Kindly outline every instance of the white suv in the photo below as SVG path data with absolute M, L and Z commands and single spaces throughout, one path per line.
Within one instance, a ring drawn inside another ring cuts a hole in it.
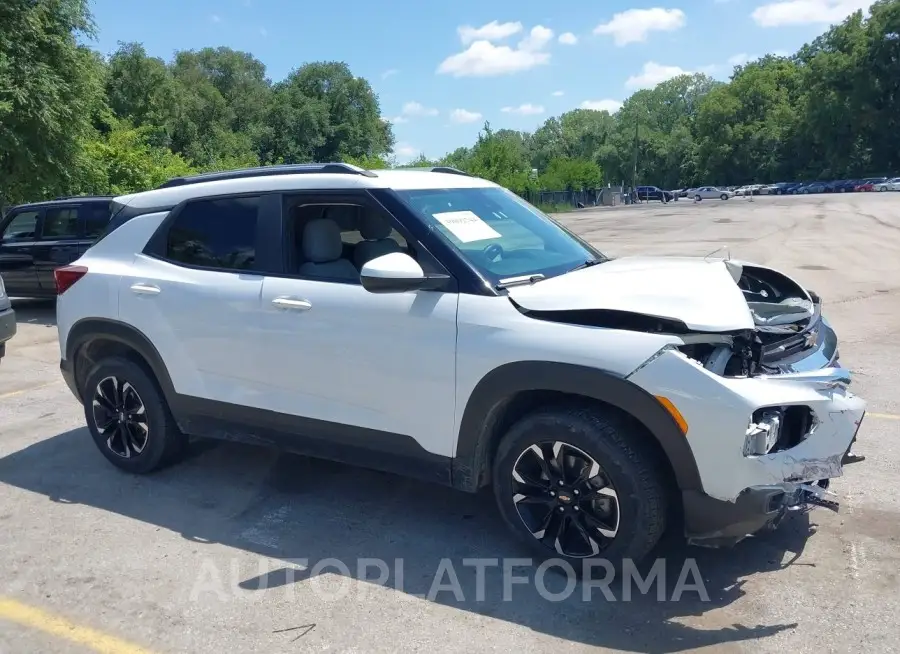
M 607 257 L 506 189 L 452 169 L 367 171 L 341 163 L 244 170 L 175 179 L 158 189 L 117 198 L 108 231 L 73 265 L 58 269 L 58 324 L 62 374 L 84 408 L 89 431 L 104 457 L 123 470 L 144 474 L 178 458 L 190 436 L 238 439 L 412 476 L 472 492 L 491 486 L 506 523 L 541 554 L 569 560 L 642 558 L 680 513 L 688 539 L 709 544 L 732 542 L 778 522 L 788 509 L 814 502 L 849 457 L 866 404 L 847 390 L 850 375 L 838 365 L 836 336 L 822 316 L 820 298 L 773 269 L 721 259 Z

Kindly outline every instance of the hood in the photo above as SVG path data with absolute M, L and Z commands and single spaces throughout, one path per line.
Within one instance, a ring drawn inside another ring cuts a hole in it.
M 677 257 L 624 257 L 524 286 L 511 287 L 507 290 L 512 301 L 526 310 L 543 311 L 614 310 L 679 321 L 694 331 L 719 332 L 753 329 L 755 325 L 749 306 L 737 282 L 741 274 L 741 265 L 713 259 Z

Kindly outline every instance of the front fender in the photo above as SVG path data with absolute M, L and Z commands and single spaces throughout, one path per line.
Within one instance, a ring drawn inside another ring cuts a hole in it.
M 624 411 L 641 423 L 656 440 L 667 457 L 679 488 L 683 490 L 701 490 L 702 486 L 694 457 L 680 429 L 668 411 L 651 395 L 633 383 L 616 374 L 586 366 L 545 361 L 519 361 L 499 366 L 484 376 L 471 393 L 464 410 L 452 470 L 453 485 L 464 490 L 475 491 L 486 483 L 493 453 L 501 434 L 497 429 L 517 395 L 531 391 L 552 391 L 603 402 Z

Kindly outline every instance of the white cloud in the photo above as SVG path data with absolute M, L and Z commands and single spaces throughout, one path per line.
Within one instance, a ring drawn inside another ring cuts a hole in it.
M 865 12 L 871 4 L 871 0 L 789 0 L 781 2 L 776 2 L 759 6 L 751 14 L 754 21 L 762 27 L 777 27 L 791 25 L 818 24 L 831 24 L 839 22 L 856 11 L 861 9 Z
M 540 25 L 533 27 L 529 34 L 519 42 L 518 49 L 525 51 L 538 51 L 543 49 L 552 39 L 554 35 L 553 30 Z
M 499 23 L 497 19 L 478 28 L 467 25 L 461 26 L 457 28 L 457 32 L 463 45 L 467 45 L 473 42 L 481 40 L 488 41 L 493 41 L 505 39 L 519 32 L 523 29 L 523 25 L 519 22 L 511 22 Z
M 404 104 L 401 111 L 401 115 L 405 117 L 420 117 L 435 116 L 439 113 L 437 109 L 425 107 L 419 102 L 412 101 Z
M 559 43 L 566 45 L 574 45 L 578 43 L 578 37 L 574 33 L 570 32 L 565 32 L 559 36 Z
M 538 105 L 534 105 L 530 103 L 526 103 L 516 107 L 507 106 L 501 109 L 502 112 L 507 113 L 512 113 L 522 115 L 535 115 L 543 113 L 545 110 L 543 106 Z
M 399 70 L 395 69 L 388 69 L 381 74 L 381 79 L 386 79 L 395 75 L 399 73 Z
M 481 113 L 469 111 L 468 110 L 459 108 L 454 110 L 450 114 L 450 118 L 451 122 L 459 124 L 470 123 L 480 120 L 482 117 Z
M 553 37 L 554 33 L 548 28 L 539 25 L 532 28 L 528 35 L 522 39 L 515 48 L 505 45 L 496 45 L 485 38 L 471 42 L 467 49 L 445 59 L 437 69 L 437 74 L 449 74 L 455 77 L 486 77 L 521 72 L 549 62 L 550 54 L 543 50 Z M 467 44 L 468 33 L 459 32 L 463 45 Z M 510 24 L 503 24 L 494 28 L 494 34 L 500 33 L 499 27 Z M 482 30 L 492 24 L 477 29 Z
M 407 160 L 412 159 L 419 155 L 420 151 L 419 149 L 406 142 L 401 142 L 396 144 L 394 150 L 396 155 L 400 158 Z
M 625 83 L 626 87 L 632 89 L 651 88 L 662 82 L 684 74 L 690 74 L 690 71 L 685 70 L 677 66 L 671 66 L 661 65 L 655 62 L 652 61 L 644 63 L 641 74 L 630 76 Z
M 612 35 L 616 46 L 622 46 L 633 43 L 646 41 L 650 32 L 659 31 L 672 31 L 682 28 L 685 24 L 686 20 L 684 12 L 679 9 L 666 9 L 657 7 L 649 9 L 631 9 L 615 14 L 609 22 L 597 26 L 594 30 L 595 34 Z
M 401 115 L 397 115 L 399 116 L 385 118 L 385 120 L 394 124 L 400 124 L 409 122 L 407 117 Z
M 610 113 L 614 113 L 620 109 L 622 105 L 622 102 L 610 99 L 604 99 L 602 100 L 585 100 L 580 105 L 580 109 L 585 109 L 599 111 L 606 111 Z
M 552 96 L 556 97 L 560 97 L 564 95 L 564 91 L 560 90 L 552 92 Z
M 219 15 L 214 14 L 210 16 L 210 20 L 214 23 L 220 23 L 222 19 Z

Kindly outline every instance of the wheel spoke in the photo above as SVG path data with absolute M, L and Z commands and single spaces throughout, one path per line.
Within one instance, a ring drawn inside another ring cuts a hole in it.
M 530 449 L 536 456 L 539 465 L 543 474 L 547 480 L 552 482 L 555 476 L 552 472 L 548 460 L 547 453 L 543 446 L 536 445 L 532 445 Z
M 105 387 L 105 379 L 98 387 L 94 399 L 94 405 L 102 407 L 106 411 L 110 413 L 116 413 L 116 404 L 114 399 L 108 396 L 108 391 Z
M 576 530 L 583 539 L 585 543 L 591 547 L 591 555 L 596 555 L 600 549 L 598 544 L 590 535 L 582 523 L 582 519 L 576 518 L 571 521 Z
M 554 549 L 559 553 L 565 555 L 566 553 L 563 547 L 562 541 L 565 539 L 567 528 L 570 521 L 568 515 L 559 512 L 555 521 L 555 530 L 553 544 Z
M 581 511 L 583 518 L 588 525 L 607 540 L 614 538 L 618 530 L 618 508 L 616 505 L 616 520 L 615 524 L 601 519 L 595 515 L 593 511 Z
M 129 382 L 111 376 L 101 380 L 97 385 L 92 402 L 94 425 L 98 433 L 105 437 L 107 449 L 120 457 L 130 458 L 141 454 L 146 446 L 149 435 L 149 425 L 145 407 L 136 390 Z

